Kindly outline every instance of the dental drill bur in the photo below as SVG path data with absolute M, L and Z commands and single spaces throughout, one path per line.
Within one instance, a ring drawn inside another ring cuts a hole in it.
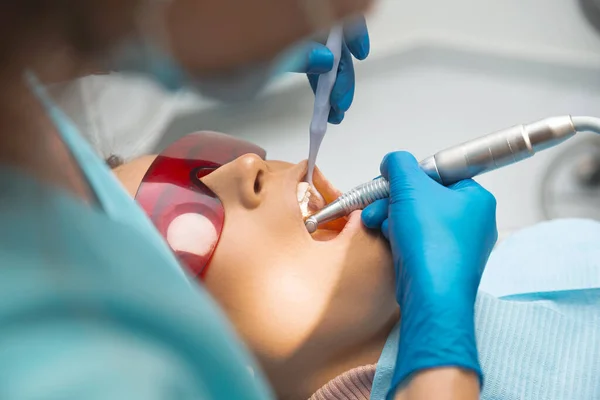
M 544 119 L 530 124 L 516 126 L 477 138 L 441 151 L 423 160 L 419 164 L 422 170 L 430 177 L 441 184 L 447 186 L 462 180 L 472 178 L 478 175 L 516 163 L 532 156 L 537 152 L 556 146 L 574 136 L 576 132 L 588 131 L 600 133 L 600 118 L 559 116 Z M 377 200 L 389 197 L 390 191 L 389 182 L 382 176 L 371 181 L 360 185 L 345 193 L 336 200 L 305 220 L 305 224 L 309 233 L 313 233 L 322 224 L 348 215 L 355 210 L 360 210 Z
M 337 76 L 338 69 L 341 57 L 343 42 L 343 25 L 337 25 L 332 28 L 327 41 L 326 46 L 332 53 L 334 57 L 333 68 L 328 72 L 321 75 L 318 79 L 317 87 L 315 93 L 315 100 L 313 112 L 309 130 L 310 138 L 308 164 L 308 168 L 306 180 L 312 188 L 314 186 L 312 181 L 317 157 L 321 144 L 326 133 L 329 114 L 331 109 L 330 98 Z

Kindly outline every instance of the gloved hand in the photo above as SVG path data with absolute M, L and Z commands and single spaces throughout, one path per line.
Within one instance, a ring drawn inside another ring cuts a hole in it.
M 357 21 L 344 27 L 345 41 L 339 65 L 337 78 L 331 94 L 331 104 L 332 108 L 328 119 L 331 124 L 340 124 L 353 101 L 355 86 L 355 76 L 352 55 L 359 60 L 363 60 L 368 56 L 370 49 L 370 44 L 368 32 L 365 19 L 361 17 Z M 306 63 L 298 72 L 306 73 L 313 91 L 316 91 L 319 75 L 330 71 L 334 62 L 333 55 L 325 45 L 314 42 L 310 44 L 307 53 L 307 59 Z
M 495 215 L 496 202 L 494 196 L 472 180 L 466 180 L 446 188 L 427 176 L 420 168 L 413 156 L 404 152 L 388 153 L 381 166 L 381 173 L 390 183 L 390 198 L 373 203 L 362 212 L 363 223 L 370 228 L 379 228 L 390 241 L 397 280 L 396 297 L 401 309 L 400 341 L 394 381 L 394 388 L 414 373 L 426 369 L 440 367 L 456 367 L 471 370 L 481 376 L 475 339 L 474 306 L 477 291 L 486 262 L 497 239 Z

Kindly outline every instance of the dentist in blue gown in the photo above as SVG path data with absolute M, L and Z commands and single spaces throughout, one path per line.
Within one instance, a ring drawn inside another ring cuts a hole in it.
M 314 88 L 318 74 L 330 70 L 333 56 L 320 44 L 300 41 L 344 18 L 351 17 L 337 83 L 332 94 L 331 123 L 341 123 L 354 96 L 353 58 L 364 59 L 370 50 L 365 23 L 355 18 L 368 10 L 371 0 L 334 0 L 311 2 L 296 0 L 138 0 L 66 0 L 58 2 L 32 0 L 2 2 L 0 9 L 0 130 L 1 191 L 0 226 L 0 376 L 0 399 L 272 399 L 269 386 L 207 293 L 186 279 L 172 253 L 140 209 L 129 198 L 99 158 L 48 96 L 44 84 L 66 80 L 102 68 L 143 72 L 170 88 L 189 86 L 226 101 L 251 96 L 272 76 L 264 71 L 305 71 Z M 456 398 L 477 398 L 481 377 L 473 331 L 473 304 L 481 273 L 495 237 L 493 198 L 473 181 L 449 189 L 436 186 L 422 175 L 410 155 L 395 153 L 385 159 L 381 171 L 392 181 L 391 203 L 372 211 L 368 224 L 382 229 L 389 237 L 398 269 L 398 300 L 403 309 L 402 338 L 390 396 L 409 399 L 432 398 L 431 385 Z

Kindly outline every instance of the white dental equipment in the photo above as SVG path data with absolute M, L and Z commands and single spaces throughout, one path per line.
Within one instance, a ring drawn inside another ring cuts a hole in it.
M 306 181 L 313 187 L 312 180 L 317 157 L 320 147 L 327 130 L 328 119 L 331 107 L 330 100 L 331 93 L 337 77 L 337 72 L 341 56 L 343 43 L 343 25 L 337 25 L 332 28 L 326 43 L 327 48 L 331 51 L 334 57 L 333 67 L 330 71 L 320 76 L 317 84 L 313 114 L 309 129 L 310 135 L 310 139 L 307 176 Z

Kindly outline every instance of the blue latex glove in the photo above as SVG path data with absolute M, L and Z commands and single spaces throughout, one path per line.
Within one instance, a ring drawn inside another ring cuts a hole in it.
M 362 212 L 363 223 L 369 228 L 380 228 L 390 241 L 397 280 L 395 293 L 402 312 L 399 349 L 393 384 L 394 389 L 413 374 L 424 369 L 440 367 L 458 367 L 473 371 L 482 377 L 475 340 L 474 307 L 477 291 L 485 265 L 497 238 L 495 215 L 496 204 L 494 196 L 472 180 L 466 180 L 446 188 L 427 176 L 421 169 L 413 156 L 403 151 L 387 155 L 381 166 L 381 174 L 390 181 L 390 198 L 373 203 Z
M 337 79 L 332 91 L 331 98 L 331 104 L 332 108 L 328 119 L 330 123 L 337 124 L 341 123 L 353 100 L 355 87 L 355 76 L 352 55 L 359 60 L 363 60 L 368 56 L 370 49 L 370 42 L 366 23 L 364 18 L 360 18 L 350 25 L 346 25 L 344 29 L 345 37 L 345 41 L 338 69 Z M 306 73 L 313 91 L 316 91 L 319 75 L 326 72 L 330 71 L 334 64 L 333 54 L 329 51 L 325 45 L 314 42 L 309 45 L 306 64 L 297 72 Z

